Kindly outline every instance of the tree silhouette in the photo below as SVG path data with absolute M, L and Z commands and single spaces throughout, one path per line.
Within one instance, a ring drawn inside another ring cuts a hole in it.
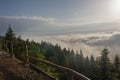
M 8 49 L 12 56 L 13 56 L 13 42 L 15 38 L 15 35 L 13 30 L 12 29 L 11 25 L 10 24 L 6 33 L 5 40 L 6 38 L 6 44 Z
M 100 64 L 100 74 L 101 80 L 110 80 L 109 77 L 110 73 L 109 66 L 110 68 L 109 64 L 110 66 L 110 61 L 108 57 L 109 52 L 107 48 L 104 48 L 102 52 L 101 51 Z

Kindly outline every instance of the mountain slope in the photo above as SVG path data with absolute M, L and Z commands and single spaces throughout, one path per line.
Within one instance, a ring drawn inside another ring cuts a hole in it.
M 35 71 L 30 69 L 29 67 L 25 67 L 23 63 L 21 63 L 23 62 L 19 60 L 15 58 L 15 59 L 8 57 L 5 56 L 3 57 L 0 56 L 1 57 L 0 64 L 0 80 L 53 80 L 48 77 L 49 76 L 43 75 L 41 72 L 40 74 L 36 72 Z

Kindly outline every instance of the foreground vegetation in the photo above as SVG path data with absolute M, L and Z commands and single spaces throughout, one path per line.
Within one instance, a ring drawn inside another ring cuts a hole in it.
M 79 52 L 74 52 L 74 50 L 66 49 L 67 48 L 62 49 L 59 45 L 52 45 L 52 44 L 47 42 L 41 41 L 41 43 L 37 43 L 34 41 L 29 41 L 29 39 L 26 40 L 26 41 L 22 39 L 21 36 L 16 37 L 14 33 L 14 32 L 11 27 L 9 27 L 5 35 L 6 36 L 0 36 L 0 49 L 3 49 L 11 53 L 11 45 L 8 43 L 5 42 L 8 41 L 12 41 L 13 43 L 13 51 L 16 57 L 24 62 L 25 60 L 25 45 L 27 41 L 28 48 L 29 54 L 29 55 L 43 60 L 47 60 L 60 65 L 71 68 L 85 75 L 91 79 L 92 80 L 120 80 L 120 71 L 119 66 L 120 60 L 118 55 L 117 54 L 115 58 L 113 58 L 113 61 L 110 61 L 109 56 L 108 58 L 109 52 L 107 48 L 106 48 L 101 51 L 101 56 L 97 58 L 93 58 L 95 57 L 92 55 L 89 57 L 87 56 L 85 57 L 81 49 Z M 33 63 L 41 69 L 48 73 L 50 75 L 55 77 L 56 79 L 61 80 L 66 80 L 66 74 L 63 72 L 57 71 L 57 70 L 42 63 L 38 63 L 33 61 L 31 62 Z M 7 46 L 5 45 L 7 44 Z

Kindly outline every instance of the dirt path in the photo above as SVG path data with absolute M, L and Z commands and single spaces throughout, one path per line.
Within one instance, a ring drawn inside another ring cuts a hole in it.
M 5 57 L 7 56 L 2 55 L 2 53 L 0 53 L 0 55 L 4 56 L 4 58 L 3 56 L 0 60 L 0 80 L 51 80 L 49 77 L 44 75 L 40 73 L 39 74 L 35 71 L 30 69 L 29 67 L 25 67 L 24 65 L 20 60 L 11 58 L 9 57 Z
M 16 75 L 9 71 L 4 67 L 2 67 L 0 66 L 1 79 L 0 80 L 17 80 L 18 78 Z

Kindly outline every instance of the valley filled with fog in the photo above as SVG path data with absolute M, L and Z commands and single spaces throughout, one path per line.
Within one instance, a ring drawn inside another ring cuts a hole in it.
M 110 53 L 109 57 L 110 56 L 111 57 L 117 54 L 119 55 L 120 53 L 120 32 L 101 32 L 97 33 L 88 33 L 84 34 L 86 33 L 82 34 L 70 34 L 58 35 L 42 36 L 31 36 L 33 37 L 28 36 L 23 38 L 25 39 L 29 38 L 31 40 L 35 40 L 35 41 L 40 43 L 41 41 L 45 41 L 51 43 L 55 45 L 56 44 L 60 45 L 62 48 L 73 49 L 75 52 L 78 51 L 82 50 L 84 55 L 87 56 L 85 55 L 90 56 L 92 54 L 96 57 L 98 57 L 100 54 L 103 48 L 105 48 L 105 47 L 109 49 Z

